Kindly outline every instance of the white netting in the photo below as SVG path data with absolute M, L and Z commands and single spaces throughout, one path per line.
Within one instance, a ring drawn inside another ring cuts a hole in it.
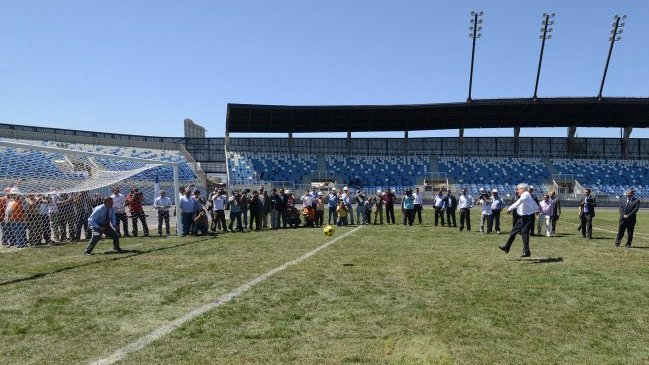
M 19 247 L 71 240 L 86 240 L 89 236 L 88 218 L 94 207 L 102 204 L 105 197 L 113 196 L 118 220 L 116 230 L 122 234 L 141 235 L 175 233 L 174 207 L 169 207 L 169 230 L 163 217 L 161 230 L 157 231 L 159 212 L 167 210 L 153 207 L 154 199 L 159 196 L 159 190 L 165 190 L 173 205 L 179 196 L 174 187 L 174 166 L 177 166 L 177 186 L 184 186 L 194 183 L 196 176 L 181 155 L 175 151 L 135 149 L 122 147 L 104 148 L 99 152 L 95 146 L 74 144 L 61 148 L 48 142 L 0 139 L 0 185 L 3 190 L 0 200 L 0 227 L 3 245 Z M 158 162 L 151 159 L 163 156 Z

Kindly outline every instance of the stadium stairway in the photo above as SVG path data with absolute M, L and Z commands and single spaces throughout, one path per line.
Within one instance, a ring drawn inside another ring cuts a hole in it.
M 545 167 L 548 171 L 550 174 L 550 176 L 559 174 L 557 170 L 552 163 L 548 158 L 543 158 L 541 159 Z

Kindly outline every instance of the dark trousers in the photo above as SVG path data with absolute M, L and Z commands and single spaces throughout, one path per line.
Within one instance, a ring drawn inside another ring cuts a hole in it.
M 414 204 L 414 212 L 417 216 L 419 224 L 422 224 L 422 220 L 421 216 L 422 212 L 422 205 L 420 204 Z
M 445 225 L 444 216 L 444 212 L 442 208 L 436 207 L 435 208 L 435 219 L 434 223 L 436 227 L 438 224 L 438 220 L 442 219 L 441 220 L 441 225 L 443 226 Z
M 510 234 L 508 239 L 504 247 L 508 250 L 510 249 L 517 234 L 521 234 L 522 239 L 523 243 L 523 254 L 530 254 L 529 241 L 530 231 L 534 221 L 533 219 L 535 215 L 531 213 L 531 215 L 520 216 Z
M 519 218 L 519 216 L 516 212 L 515 210 L 513 211 L 512 212 L 512 228 L 515 227 L 517 222 Z
M 81 239 L 81 235 L 82 229 L 84 233 L 85 231 L 85 239 L 89 239 L 91 235 L 91 231 L 89 228 L 88 222 L 89 214 L 81 213 L 77 218 L 77 222 L 75 230 L 73 237 L 74 240 L 79 240 Z
M 390 223 L 395 224 L 394 205 L 395 204 L 387 204 L 385 205 L 386 217 L 386 223 Z
M 36 216 L 36 224 L 34 228 L 34 242 L 41 243 L 41 239 L 46 243 L 52 242 L 51 235 L 51 231 L 50 227 L 49 216 L 45 214 L 40 214 Z M 30 240 L 32 237 L 32 231 L 30 231 Z M 89 238 L 90 236 L 86 237 Z
M 190 232 L 191 227 L 193 223 L 193 213 L 189 212 L 183 212 L 181 216 L 182 226 L 182 231 L 181 235 L 183 236 L 187 236 Z
M 317 226 L 321 226 L 323 225 L 324 211 L 325 210 L 316 210 L 315 213 L 315 223 Z
M 252 230 L 253 228 L 253 223 L 255 224 L 255 228 L 256 230 L 260 230 L 261 228 L 261 224 L 260 213 L 261 212 L 257 211 L 250 210 L 250 214 L 249 229 Z
M 446 211 L 446 215 L 448 226 L 449 227 L 451 227 L 451 219 L 452 221 L 452 225 L 453 227 L 457 227 L 456 220 L 456 209 L 447 209 Z
M 333 218 L 333 220 L 334 224 L 335 224 L 337 220 L 337 216 L 336 209 L 335 207 L 329 207 L 328 210 L 328 224 L 331 224 L 332 220 L 332 216 Z
M 556 223 L 559 219 L 559 216 L 555 215 L 554 214 L 551 218 L 552 231 L 553 235 L 556 231 Z
M 213 212 L 212 225 L 212 230 L 214 231 L 221 230 L 225 232 L 227 231 L 227 228 L 225 216 L 225 211 L 223 210 L 214 210 Z
M 132 224 L 132 232 L 134 236 L 138 236 L 138 228 L 137 221 L 139 218 L 141 222 L 143 227 L 143 232 L 145 236 L 149 236 L 149 232 L 148 227 L 146 221 L 146 217 L 144 211 L 140 211 L 138 212 L 131 212 Z
M 634 230 L 636 222 L 636 219 L 625 219 L 627 220 L 621 218 L 620 220 L 618 233 L 616 238 L 615 245 L 619 246 L 624 235 L 626 230 L 627 236 L 627 240 L 625 246 L 631 247 L 632 243 Z
M 91 253 L 98 242 L 101 238 L 102 234 L 98 229 L 92 228 L 91 233 L 91 237 L 89 242 L 85 249 L 84 253 Z M 113 242 L 113 250 L 120 250 L 119 239 L 119 234 L 112 227 L 108 227 L 103 233 L 108 237 L 112 238 Z
M 591 238 L 592 236 L 592 223 L 593 215 L 589 213 L 585 213 L 580 216 L 581 220 L 581 232 L 583 237 L 586 237 Z
M 115 214 L 116 218 L 116 226 L 115 228 L 117 233 L 121 236 L 120 227 L 121 222 L 123 226 L 124 236 L 128 236 L 128 222 L 126 213 L 117 213 Z
M 495 225 L 495 230 L 496 232 L 500 232 L 500 220 L 501 210 L 497 209 L 499 210 L 492 210 L 491 221 L 489 221 L 488 231 L 491 232 L 494 225 Z
M 405 226 L 407 220 L 408 225 L 411 226 L 413 225 L 415 218 L 415 210 L 413 209 L 405 209 L 404 212 L 404 224 Z
M 237 222 L 237 230 L 239 231 L 243 231 L 242 220 L 241 222 L 242 213 L 240 212 L 232 212 L 231 210 L 230 215 L 230 219 L 229 230 L 233 232 L 233 226 L 235 219 Z
M 470 209 L 468 208 L 463 208 L 461 209 L 460 210 L 460 230 L 463 230 L 466 222 L 466 227 L 469 232 L 471 229 L 470 213 Z
M 536 215 L 533 215 L 532 220 L 532 225 L 530 231 L 531 231 L 531 235 L 534 235 L 535 234 L 536 220 Z
M 170 233 L 169 212 L 170 211 L 164 211 L 160 210 L 159 212 L 158 210 L 158 234 L 161 235 L 162 233 L 163 222 L 164 220 L 166 230 L 166 234 L 169 235 Z
M 284 210 L 277 211 L 279 212 L 279 217 L 281 220 L 282 227 L 285 228 L 287 227 L 287 212 L 284 208 Z

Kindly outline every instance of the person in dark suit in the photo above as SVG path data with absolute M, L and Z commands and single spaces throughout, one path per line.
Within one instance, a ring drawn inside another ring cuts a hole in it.
M 446 212 L 448 227 L 451 227 L 451 218 L 452 220 L 452 226 L 457 228 L 456 219 L 456 212 L 458 204 L 457 198 L 452 194 L 449 189 L 446 194 L 446 208 L 447 206 Z
M 561 203 L 560 198 L 556 197 L 556 193 L 557 192 L 554 191 L 550 192 L 550 198 L 553 204 L 553 214 L 551 219 L 552 233 L 553 234 L 555 234 L 556 230 L 556 223 L 559 219 L 561 214 Z
M 640 200 L 635 196 L 635 192 L 633 188 L 629 188 L 626 193 L 627 199 L 622 199 L 619 210 L 620 212 L 619 228 L 615 243 L 615 247 L 619 247 L 625 232 L 627 233 L 627 241 L 624 247 L 631 248 L 636 221 L 636 215 L 640 207 Z
M 581 229 L 582 237 L 589 239 L 593 238 L 592 237 L 592 221 L 595 216 L 596 199 L 591 196 L 591 189 L 585 189 L 585 196 L 581 200 L 579 207 L 581 207 L 580 219 L 581 221 Z

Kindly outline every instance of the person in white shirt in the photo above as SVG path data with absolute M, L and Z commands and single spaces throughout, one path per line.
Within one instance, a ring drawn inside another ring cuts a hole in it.
M 520 233 L 523 241 L 523 249 L 521 257 L 531 257 L 531 252 L 529 246 L 529 233 L 534 222 L 533 218 L 538 211 L 539 208 L 537 204 L 532 198 L 529 192 L 527 191 L 528 187 L 525 183 L 517 184 L 517 193 L 519 194 L 519 198 L 507 209 L 507 214 L 511 214 L 515 209 L 519 216 L 519 218 L 511 232 L 507 241 L 504 245 L 498 247 L 506 253 L 509 253 L 511 247 L 516 235 Z
M 467 191 L 465 187 L 461 192 L 460 196 L 458 200 L 458 207 L 460 210 L 460 226 L 459 231 L 462 231 L 466 222 L 467 231 L 471 231 L 470 210 L 473 206 L 473 199 L 471 195 Z
M 60 196 L 54 189 L 47 194 L 48 200 L 48 213 L 50 222 L 50 226 L 51 230 L 54 235 L 54 241 L 57 242 L 61 241 L 62 237 L 62 229 L 64 229 L 63 221 L 61 216 L 59 213 L 58 201 Z
M 312 206 L 313 199 L 308 189 L 306 190 L 305 190 L 304 194 L 300 199 L 302 203 L 303 207 L 303 208 Z
M 550 238 L 552 230 L 551 226 L 553 209 L 553 204 L 548 194 L 545 194 L 543 200 L 539 204 L 539 210 L 540 212 L 537 226 L 537 230 L 538 236 L 541 236 L 541 226 L 545 223 L 546 236 Z
M 349 220 L 351 225 L 354 225 L 354 217 L 352 203 L 352 197 L 347 186 L 346 185 L 343 189 L 343 193 L 341 196 L 342 201 L 343 201 L 346 208 L 349 213 Z
M 490 234 L 492 225 L 493 224 L 492 219 L 492 209 L 491 204 L 493 203 L 493 199 L 489 195 L 487 192 L 483 192 L 478 202 L 482 207 L 480 225 L 480 233 L 483 234 L 485 233 Z
M 492 189 L 492 199 L 491 208 L 492 212 L 491 217 L 492 217 L 491 222 L 489 225 L 489 231 L 492 231 L 492 226 L 495 225 L 495 230 L 497 234 L 501 234 L 500 227 L 500 217 L 501 211 L 504 207 L 504 203 L 502 199 L 499 195 L 497 189 Z
M 158 232 L 159 236 L 162 236 L 162 226 L 164 220 L 166 231 L 166 236 L 169 236 L 170 232 L 169 215 L 169 210 L 171 207 L 171 199 L 166 196 L 166 192 L 163 190 L 159 191 L 160 196 L 155 198 L 154 203 L 154 208 L 156 208 L 158 212 Z
M 442 227 L 445 225 L 444 212 L 447 208 L 447 203 L 448 205 L 447 199 L 443 194 L 441 189 L 436 196 L 434 201 L 435 217 L 434 223 L 436 227 L 440 218 Z
M 419 188 L 417 188 L 416 187 L 414 195 L 413 193 L 414 201 L 414 212 L 418 219 L 419 224 L 422 224 L 422 218 L 421 218 L 423 206 L 423 194 L 420 193 Z
M 115 212 L 116 222 L 115 230 L 121 237 L 120 227 L 120 223 L 122 223 L 124 232 L 123 237 L 129 237 L 128 230 L 128 221 L 125 206 L 126 200 L 126 196 L 120 193 L 117 187 L 113 189 L 113 193 L 110 197 L 113 201 L 113 208 Z

